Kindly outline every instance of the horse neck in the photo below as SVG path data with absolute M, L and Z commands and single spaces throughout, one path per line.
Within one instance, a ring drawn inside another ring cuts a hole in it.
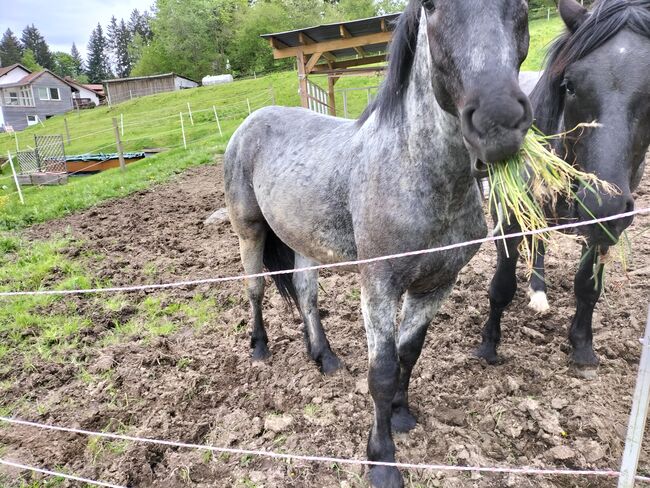
M 463 141 L 459 118 L 443 110 L 437 100 L 432 81 L 433 66 L 429 46 L 425 13 L 422 13 L 418 34 L 417 46 L 408 86 L 404 98 L 402 133 L 409 150 L 409 155 L 412 163 L 429 166 L 438 179 L 445 178 L 458 183 L 456 190 L 465 190 L 472 180 L 470 158 Z

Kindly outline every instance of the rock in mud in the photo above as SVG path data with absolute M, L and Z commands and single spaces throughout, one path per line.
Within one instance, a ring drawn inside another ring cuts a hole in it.
M 294 420 L 292 416 L 288 415 L 271 415 L 265 419 L 264 426 L 264 430 L 271 431 L 276 433 L 280 433 L 285 431 L 293 424 Z
M 546 457 L 552 460 L 557 461 L 565 461 L 574 458 L 576 454 L 572 449 L 566 446 L 556 446 L 546 452 Z

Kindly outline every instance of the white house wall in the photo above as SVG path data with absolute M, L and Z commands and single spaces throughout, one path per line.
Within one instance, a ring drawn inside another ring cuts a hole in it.
M 198 86 L 198 83 L 195 82 L 175 75 L 174 80 L 174 84 L 176 89 L 190 88 L 194 88 Z
M 0 85 L 6 85 L 16 83 L 18 82 L 26 76 L 30 74 L 29 72 L 19 67 L 17 67 L 12 70 L 4 75 L 5 76 L 0 77 Z

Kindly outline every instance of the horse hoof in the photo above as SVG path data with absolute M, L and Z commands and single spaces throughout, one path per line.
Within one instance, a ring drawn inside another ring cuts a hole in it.
M 251 357 L 253 362 L 262 362 L 267 360 L 271 355 L 270 351 L 267 345 L 263 343 L 258 343 L 252 351 Z
M 342 368 L 342 363 L 336 355 L 331 351 L 326 351 L 321 357 L 319 361 L 320 367 L 322 374 L 327 375 L 332 375 Z
M 369 471 L 368 477 L 371 488 L 403 488 L 404 486 L 402 475 L 396 467 L 374 466 Z
M 592 368 L 599 366 L 600 361 L 594 352 L 592 348 L 584 348 L 582 349 L 575 349 L 572 351 L 570 359 L 573 364 L 579 367 Z
M 402 433 L 406 433 L 412 430 L 416 427 L 417 422 L 416 417 L 412 415 L 408 409 L 409 408 L 401 407 L 393 410 L 391 418 L 391 424 L 393 432 Z
M 487 343 L 482 343 L 479 348 L 474 351 L 474 356 L 478 358 L 483 359 L 490 365 L 496 365 L 498 362 L 498 357 L 495 345 Z

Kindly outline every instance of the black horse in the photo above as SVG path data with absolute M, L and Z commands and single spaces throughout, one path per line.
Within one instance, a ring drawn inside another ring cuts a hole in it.
M 597 121 L 599 126 L 568 134 L 557 142 L 555 149 L 569 162 L 615 185 L 621 191 L 614 195 L 593 193 L 583 188 L 576 188 L 585 207 L 572 202 L 561 202 L 551 210 L 553 217 L 577 219 L 581 221 L 614 216 L 634 209 L 633 191 L 638 187 L 644 171 L 645 155 L 650 144 L 650 0 L 600 0 L 590 12 L 574 0 L 560 0 L 559 9 L 567 30 L 551 47 L 546 64 L 546 69 L 531 95 L 537 126 L 547 134 L 561 133 L 583 123 Z M 572 361 L 579 366 L 597 366 L 598 359 L 593 350 L 592 313 L 602 291 L 603 266 L 598 255 L 604 255 L 631 223 L 633 218 L 622 218 L 605 224 L 583 227 L 581 231 L 586 239 L 578 272 L 575 278 L 576 312 L 570 328 L 569 337 L 572 348 Z M 501 337 L 500 324 L 503 311 L 513 300 L 517 285 L 515 272 L 521 239 L 509 239 L 505 245 L 501 241 L 498 245 L 498 266 L 490 288 L 490 314 L 482 334 L 482 343 L 476 354 L 491 363 L 497 362 L 497 347 Z M 540 249 L 536 256 L 530 285 L 531 307 L 540 313 L 548 309 L 544 271 L 544 250 Z M 505 233 L 519 231 L 518 225 L 513 225 Z

